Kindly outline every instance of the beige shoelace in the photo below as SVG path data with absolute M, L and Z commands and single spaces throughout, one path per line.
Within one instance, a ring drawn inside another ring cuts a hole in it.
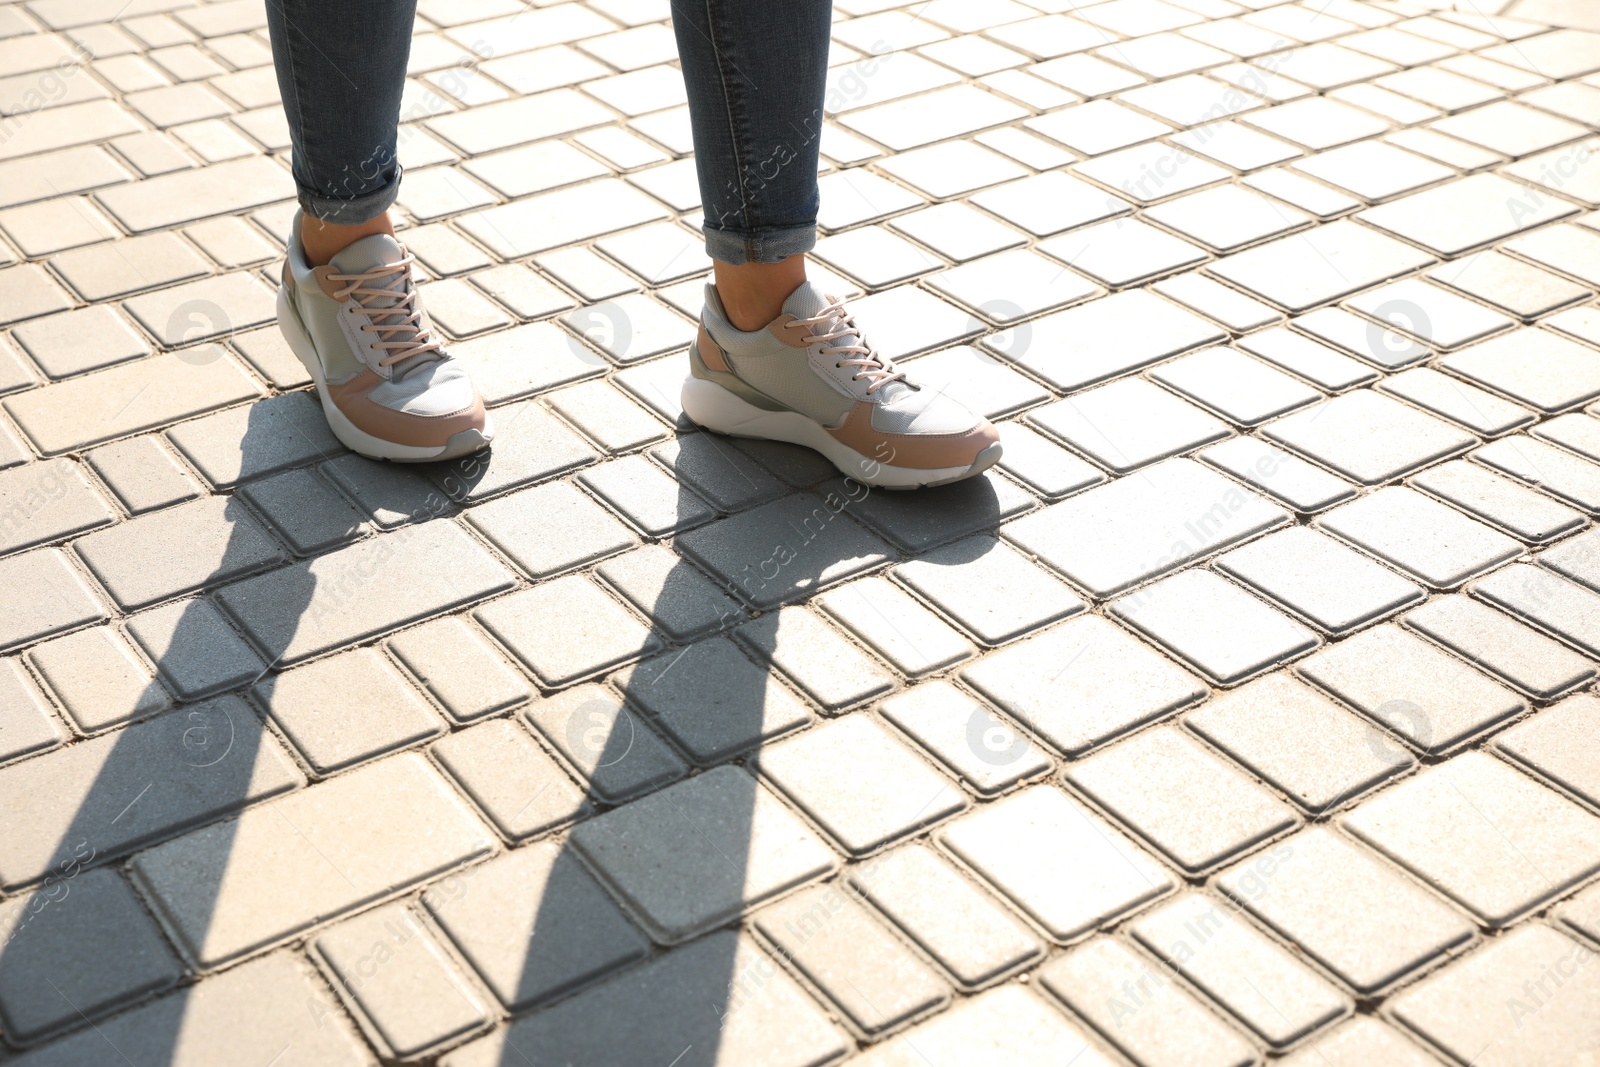
M 429 331 L 422 325 L 422 311 L 416 300 L 417 289 L 407 281 L 404 293 L 376 284 L 399 275 L 408 275 L 415 257 L 407 253 L 402 260 L 358 274 L 328 274 L 329 281 L 349 283 L 337 292 L 336 299 L 342 301 L 353 298 L 354 306 L 369 319 L 360 329 L 364 332 L 373 332 L 379 335 L 372 346 L 390 353 L 378 361 L 380 366 L 389 367 L 403 360 L 429 353 L 439 353 L 441 343 L 431 338 Z M 378 306 L 370 302 L 386 298 L 394 301 L 389 306 Z
M 836 366 L 853 366 L 860 369 L 853 376 L 853 381 L 865 378 L 870 382 L 865 392 L 869 394 L 891 382 L 905 379 L 905 372 L 897 370 L 891 362 L 870 346 L 857 344 L 824 346 L 822 354 L 836 357 L 849 353 L 855 358 L 837 359 Z M 826 342 L 853 335 L 860 341 L 864 340 L 851 315 L 844 310 L 844 300 L 835 300 L 824 307 L 818 315 L 808 318 L 798 318 L 786 324 L 786 328 L 805 328 L 809 331 L 805 339 L 806 343 Z M 820 325 L 828 331 L 820 334 L 814 330 Z

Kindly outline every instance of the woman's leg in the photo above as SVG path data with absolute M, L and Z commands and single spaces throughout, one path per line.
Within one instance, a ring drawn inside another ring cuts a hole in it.
M 681 0 L 673 5 L 673 20 L 688 93 L 701 191 L 707 252 L 713 257 L 717 289 L 734 326 L 757 329 L 778 315 L 784 300 L 805 278 L 803 255 L 816 241 L 818 143 L 822 127 L 831 9 L 828 0 Z
M 398 192 L 400 169 L 396 156 L 397 125 L 414 20 L 415 0 L 272 0 L 267 11 L 277 76 L 293 145 L 292 167 L 302 210 L 301 237 L 309 260 L 316 266 L 363 235 L 392 232 L 386 212 Z

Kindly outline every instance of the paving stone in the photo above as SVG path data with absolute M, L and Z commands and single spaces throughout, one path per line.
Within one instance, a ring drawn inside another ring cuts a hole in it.
M 962 636 L 907 594 L 883 578 L 870 576 L 822 594 L 816 602 L 823 610 L 908 677 L 916 677 L 942 670 L 973 655 L 973 648 Z
M 1161 365 L 1151 372 L 1156 380 L 1192 398 L 1205 407 L 1236 424 L 1254 426 L 1320 399 L 1320 393 L 1231 348 L 1216 347 L 1202 350 Z
M 475 611 L 474 618 L 523 662 L 544 687 L 556 688 L 659 650 L 660 639 L 583 575 L 570 575 L 500 599 Z
M 1120 198 L 1108 195 L 1090 184 L 1056 171 L 1022 179 L 974 194 L 969 198 L 971 203 L 1038 237 L 1042 237 L 1125 213 L 1132 207 Z
M 939 834 L 939 840 L 1037 922 L 1052 940 L 1066 944 L 1166 893 L 1172 886 L 1171 879 L 1149 854 L 1054 787 L 1041 784 L 961 818 Z
M 1296 317 L 1292 323 L 1295 328 L 1334 348 L 1387 371 L 1393 371 L 1425 361 L 1431 356 L 1429 350 L 1401 332 L 1402 326 L 1378 324 L 1338 307 L 1327 307 Z M 1397 302 L 1387 306 L 1389 320 L 1399 319 L 1402 324 L 1414 320 L 1425 324 L 1426 317 L 1421 308 L 1410 302 Z
M 1380 1062 L 1398 1067 L 1434 1067 L 1438 1061 L 1401 1036 L 1399 1031 L 1371 1016 L 1357 1015 L 1282 1060 L 1284 1067 L 1360 1067 L 1365 1064 Z
M 1407 487 L 1387 487 L 1318 518 L 1318 526 L 1388 561 L 1434 589 L 1450 590 L 1472 577 L 1520 555 L 1525 550 L 1518 542 Z
M 142 436 L 99 447 L 86 454 L 86 460 L 126 509 L 134 515 L 198 496 L 201 490 L 197 482 L 152 436 Z
M 4 297 L 0 301 L 0 323 L 11 323 L 67 309 L 72 302 L 44 271 L 40 265 L 23 264 L 0 271 L 0 280 L 4 285 Z
M 1208 464 L 1227 472 L 1270 495 L 1298 512 L 1312 514 L 1357 495 L 1353 485 L 1269 444 L 1250 437 L 1236 437 L 1200 451 L 1196 456 Z
M 326 987 L 312 976 L 309 966 L 289 953 L 278 953 L 242 965 L 202 984 L 188 986 L 32 1053 L 23 1060 L 30 1067 L 66 1067 L 103 1058 L 107 1043 L 133 1062 L 159 1062 L 178 1067 L 197 1067 L 237 1057 L 248 1062 L 264 1062 L 291 1046 L 304 1061 L 332 1067 L 356 1067 L 371 1060 L 355 1031 L 337 1010 L 328 1010 Z M 315 1017 L 331 1025 L 307 1026 L 308 1006 Z
M 0 585 L 14 592 L 0 628 L 0 649 L 9 649 L 62 630 L 107 617 L 105 610 L 63 550 L 47 548 L 0 560 Z
M 500 258 L 511 260 L 665 217 L 665 211 L 654 201 L 615 179 L 603 180 L 538 195 L 509 204 L 473 211 L 458 218 L 455 224 Z M 495 106 L 476 108 L 459 116 L 476 122 L 488 120 Z M 518 139 L 537 128 L 535 123 L 521 122 L 513 128 Z M 430 127 L 448 138 L 451 134 L 437 125 L 450 120 L 451 116 L 431 121 Z M 540 98 L 528 98 L 508 103 L 531 103 Z M 609 121 L 610 114 L 601 114 L 598 121 Z M 470 142 L 461 146 L 474 152 Z
M 1590 286 L 1600 284 L 1600 270 L 1596 270 L 1595 259 L 1597 247 L 1597 236 L 1589 230 L 1567 225 L 1551 227 L 1513 239 L 1504 246 L 1509 251 L 1534 262 L 1569 275 Z
M 130 174 L 103 148 L 85 146 L 69 148 L 0 166 L 7 190 L 0 200 L 6 207 L 80 192 L 129 180 Z
M 1362 220 L 1406 239 L 1444 257 L 1455 257 L 1576 212 L 1572 205 L 1543 197 L 1536 202 L 1524 192 L 1524 187 L 1499 175 L 1481 174 L 1464 178 L 1361 212 Z M 1441 127 L 1454 120 L 1440 122 Z
M 0 662 L 0 734 L 5 738 L 0 747 L 0 762 L 56 747 L 62 740 L 62 731 L 51 711 L 49 703 L 15 657 Z
M 1278 420 L 1262 431 L 1266 436 L 1367 486 L 1381 483 L 1469 448 L 1476 439 L 1452 426 L 1369 390 L 1357 390 Z
M 1473 937 L 1472 924 L 1426 891 L 1328 829 L 1317 826 L 1278 845 L 1270 854 L 1246 861 L 1223 873 L 1216 884 L 1238 903 L 1318 961 L 1359 994 L 1373 994 Z
M 574 988 L 644 955 L 649 944 L 583 869 L 575 855 L 550 843 L 540 842 L 464 870 L 429 889 L 422 897 L 426 907 L 501 1003 L 509 1010 L 522 1010 Z
M 1594 678 L 1595 668 L 1573 652 L 1501 614 L 1463 596 L 1442 597 L 1408 613 L 1403 622 L 1531 696 L 1550 700 Z
M 154 679 L 149 666 L 130 648 L 125 640 L 109 627 L 102 626 L 84 630 L 37 645 L 25 657 L 78 728 L 86 733 L 97 733 L 115 725 L 164 710 L 172 703 L 164 687 Z
M 263 156 L 253 156 L 111 187 L 95 194 L 100 204 L 132 234 L 158 230 L 217 215 L 234 214 L 294 195 L 290 176 L 282 166 Z
M 415 521 L 436 518 L 453 510 L 451 501 L 418 473 L 400 465 L 372 460 L 349 452 L 319 464 L 319 469 L 362 509 L 374 525 L 382 529 L 391 529 Z
M 1600 393 L 1600 365 L 1593 350 L 1546 331 L 1523 329 L 1445 357 L 1439 365 L 1548 414 L 1582 404 Z
M 604 448 L 613 453 L 623 452 L 657 441 L 666 435 L 666 429 L 615 388 L 604 382 L 589 382 L 549 394 L 551 406 Z
M 89 857 L 103 860 L 301 785 L 304 780 L 279 743 L 237 697 L 226 697 L 201 705 L 161 715 L 0 770 L 0 794 L 26 831 L 9 836 L 0 855 L 0 881 L 10 889 L 36 881 L 58 866 L 63 871 Z
M 1350 1012 L 1352 1005 L 1336 988 L 1242 920 L 1231 909 L 1206 896 L 1194 893 L 1167 904 L 1131 924 L 1134 938 L 1220 1002 L 1275 1049 L 1287 1046 L 1314 1030 Z
M 1510 403 L 1487 392 L 1426 367 L 1416 367 L 1381 381 L 1379 388 L 1486 437 L 1498 436 L 1529 425 L 1536 419 L 1534 413 L 1519 405 Z
M 879 724 L 860 716 L 851 716 L 817 727 L 796 738 L 765 747 L 757 757 L 760 771 L 854 856 L 866 855 L 968 807 L 968 801 L 950 782 L 928 768 Z
M 591 684 L 565 690 L 531 706 L 524 714 L 541 736 L 584 776 L 592 792 L 609 803 L 618 803 L 684 776 L 689 768 L 610 690 Z
M 239 494 L 264 514 L 297 555 L 308 555 L 363 536 L 367 531 L 360 515 L 325 481 L 307 468 L 282 472 L 244 486 Z
M 236 333 L 230 339 L 233 346 L 257 372 L 279 390 L 288 390 L 312 383 L 308 371 L 289 347 L 281 331 L 274 325 L 255 330 Z
M 489 403 L 496 404 L 604 372 L 604 361 L 568 334 L 549 323 L 534 323 L 452 346 L 452 355 L 460 359 Z
M 1004 451 L 999 466 L 1007 473 L 1024 482 L 1036 493 L 1049 499 L 1061 497 L 1106 480 L 1105 473 L 1020 422 L 1009 421 L 998 424 Z
M 42 455 L 56 455 L 153 428 L 258 396 L 260 389 L 237 364 L 218 349 L 186 349 L 182 358 L 174 354 L 157 355 L 7 397 L 3 405 Z
M 322 933 L 314 942 L 316 955 L 333 976 L 335 988 L 344 992 L 359 1007 L 380 1047 L 394 1056 L 416 1056 L 476 1032 L 490 1021 L 481 997 L 412 909 L 397 902 L 345 921 Z
M 1341 392 L 1377 380 L 1379 375 L 1370 368 L 1328 346 L 1282 327 L 1275 327 L 1240 339 L 1239 347 L 1331 392 Z
M 1059 569 L 1072 581 L 1099 597 L 1111 596 L 1143 580 L 1171 571 L 1191 560 L 1288 522 L 1288 514 L 1191 460 L 1173 458 L 1145 469 L 1140 478 L 1122 480 L 1093 489 L 1004 526 L 1007 539 Z
M 1431 262 L 1429 256 L 1380 234 L 1343 220 L 1300 234 L 1287 236 L 1216 261 L 1205 268 L 1207 272 L 1234 284 L 1291 313 L 1305 311 L 1381 282 L 1410 272 Z
M 1571 697 L 1537 714 L 1499 735 L 1494 743 L 1499 750 L 1593 804 L 1600 795 L 1600 780 L 1595 773 L 1592 727 L 1600 707 L 1593 696 L 1585 694 Z
M 1008 546 L 985 534 L 925 554 L 895 569 L 894 575 L 986 645 L 1000 645 L 1039 627 L 1082 611 L 1086 605 L 1063 585 L 1019 555 Z
M 1490 443 L 1474 452 L 1471 457 L 1487 466 L 1530 484 L 1591 514 L 1600 509 L 1600 467 L 1538 440 L 1517 436 Z
M 1410 480 L 1412 485 L 1459 507 L 1527 542 L 1538 543 L 1548 542 L 1582 525 L 1583 519 L 1581 514 L 1507 479 L 1464 461 L 1454 461 L 1421 471 Z
M 1082 392 L 1029 413 L 1030 422 L 1050 432 L 1118 474 L 1216 440 L 1230 433 L 1222 422 L 1142 379 L 1130 378 Z
M 1152 283 L 1151 288 L 1165 296 L 1221 324 L 1230 331 L 1247 332 L 1282 321 L 1283 315 L 1274 309 L 1208 278 L 1197 272 L 1189 272 Z
M 651 451 L 652 457 L 719 509 L 728 512 L 740 510 L 782 494 L 782 484 L 742 453 L 710 434 L 696 434 L 673 439 Z
M 587 800 L 556 763 L 513 721 L 501 718 L 449 735 L 432 746 L 433 755 L 507 840 L 513 841 L 539 835 L 591 812 Z
M 496 447 L 492 459 L 486 454 L 470 456 L 445 464 L 431 465 L 426 473 L 445 494 L 457 502 L 472 503 L 531 482 L 544 481 L 595 461 L 596 453 L 579 437 L 532 401 L 495 409 Z
M 895 231 L 902 233 L 931 248 L 946 258 L 962 263 L 1023 244 L 1025 239 L 1023 235 L 960 202 L 950 202 L 892 218 L 886 222 Z M 1051 292 L 1047 298 L 1053 301 L 1055 296 Z
M 339 454 L 344 449 L 328 428 L 325 416 L 309 393 L 299 392 L 276 397 L 182 424 L 167 432 L 168 439 L 215 487 L 226 488 L 263 475 Z
M 1310 529 L 1297 527 L 1275 533 L 1219 557 L 1216 568 L 1253 587 L 1326 632 L 1340 635 L 1425 598 L 1424 590 L 1333 540 Z
M 679 641 L 686 641 L 744 619 L 745 613 L 738 603 L 724 594 L 700 572 L 669 550 L 657 545 L 646 545 L 600 564 L 598 574 L 667 636 Z
M 447 1067 L 491 1067 L 521 1048 L 539 1048 L 550 1056 L 576 1062 L 646 1065 L 681 1055 L 681 1067 L 708 1067 L 717 1062 L 759 1062 L 776 1067 L 802 1067 L 835 1059 L 848 1049 L 845 1038 L 793 980 L 741 934 L 725 930 L 699 939 L 601 985 L 450 1054 L 441 1062 Z M 762 974 L 762 981 L 750 992 L 742 992 L 741 977 Z M 605 1028 L 593 1025 L 599 1017 L 609 1021 Z
M 1364 804 L 1342 819 L 1347 829 L 1471 911 L 1489 925 L 1502 927 L 1589 876 L 1600 864 L 1600 819 L 1485 754 L 1471 751 L 1425 771 Z
M 632 546 L 634 541 L 627 529 L 594 501 L 569 483 L 558 482 L 529 488 L 470 510 L 466 519 L 534 579 L 548 577 Z
M 202 967 L 214 966 L 297 933 L 312 924 L 391 895 L 415 883 L 448 871 L 490 850 L 486 829 L 419 755 L 402 755 L 243 813 L 235 823 L 210 826 L 136 856 L 133 875 L 159 908 L 186 954 Z
M 582 472 L 578 479 L 647 536 L 665 537 L 685 528 L 703 523 L 715 517 L 715 512 L 701 499 L 644 456 L 634 455 L 600 464 Z
M 79 875 L 75 863 L 72 876 L 55 884 L 69 887 L 58 893 L 53 888 L 10 899 L 0 909 L 0 930 L 5 936 L 5 968 L 0 977 L 0 1016 L 13 1040 L 31 1044 L 73 1023 L 101 1015 L 132 1000 L 170 987 L 182 972 L 148 914 L 143 910 L 126 882 L 111 870 L 97 869 Z M 116 960 L 115 967 L 103 966 L 106 959 Z
M 263 680 L 255 688 L 256 695 L 279 728 L 317 773 L 325 775 L 442 733 L 444 728 L 437 716 L 381 655 L 369 648 L 353 650 Z
M 56 459 L 22 465 L 0 473 L 0 553 L 8 553 L 104 526 L 116 520 L 98 492 L 94 491 L 78 463 L 67 459 Z
M 569 839 L 624 901 L 637 911 L 657 942 L 675 943 L 725 921 L 771 897 L 831 872 L 838 862 L 824 843 L 743 770 L 725 765 L 580 824 Z
M 1429 277 L 1502 309 L 1527 322 L 1585 299 L 1590 291 L 1572 282 L 1496 251 L 1487 251 L 1448 263 L 1430 272 Z
M 1197 999 L 1157 971 L 1151 963 L 1119 941 L 1103 937 L 1080 947 L 1041 969 L 1040 978 L 1045 987 L 1086 1018 L 1138 1063 L 1160 1067 L 1181 1063 L 1237 1067 L 1257 1062 L 1256 1050 L 1238 1033 L 1206 1010 Z M 1132 997 L 1132 1008 L 1122 997 Z
M 1576 412 L 1543 422 L 1531 431 L 1534 436 L 1562 446 L 1568 450 L 1592 460 L 1600 457 L 1600 420 Z
M 1371 203 L 1380 202 L 1457 176 L 1450 168 L 1379 141 L 1362 141 L 1290 163 L 1292 168 L 1345 190 Z
M 267 667 L 224 620 L 210 602 L 199 598 L 171 603 L 134 616 L 127 621 L 127 630 L 154 665 L 163 685 L 182 700 L 194 700 L 253 682 L 266 672 Z
M 1429 285 L 1413 277 L 1349 298 L 1344 305 L 1391 327 L 1395 330 L 1438 349 L 1453 349 L 1513 327 L 1513 320 L 1438 287 Z
M 1042 1067 L 1067 1061 L 1087 1067 L 1110 1067 L 1114 1060 L 1062 1014 L 1019 984 L 1008 984 L 978 997 L 958 1002 L 953 1008 L 871 1049 L 858 1058 L 862 1067 L 957 1067 L 963 1063 L 1002 1062 L 1023 1067 Z
M 443 618 L 397 634 L 387 640 L 386 646 L 458 723 L 469 722 L 519 705 L 535 695 L 526 680 L 514 670 L 461 618 Z
M 1426 753 L 1435 754 L 1458 747 L 1463 740 L 1526 709 L 1522 698 L 1409 633 L 1387 623 L 1318 652 L 1295 668 L 1306 678 L 1330 692 Z M 1388 745 L 1381 734 L 1373 733 L 1371 744 L 1381 747 Z
M 1475 583 L 1472 590 L 1476 595 L 1561 638 L 1593 656 L 1600 655 L 1600 617 L 1595 614 L 1600 602 L 1592 592 L 1545 569 L 1516 564 Z
M 1038 936 L 933 849 L 914 844 L 879 856 L 867 864 L 850 868 L 850 886 L 867 899 L 944 968 L 963 990 L 972 991 L 991 985 L 1043 955 L 1043 946 Z
M 1052 760 L 1036 744 L 981 703 L 946 682 L 938 681 L 922 684 L 882 702 L 882 714 L 981 795 L 997 793 L 1024 779 L 1036 777 L 1052 768 Z
M 308 658 L 458 608 L 512 587 L 514 576 L 453 522 L 436 521 L 373 537 L 339 550 L 225 587 L 215 597 L 261 651 L 282 668 Z M 407 576 L 403 584 L 389 580 L 395 573 Z
M 1583 966 L 1594 957 L 1591 949 L 1541 924 L 1529 924 L 1455 963 L 1394 998 L 1392 1011 L 1399 1020 L 1419 1031 L 1456 1057 L 1488 1067 L 1526 1067 L 1559 1060 L 1573 1050 L 1593 1048 L 1596 974 Z
M 808 594 L 884 561 L 889 547 L 842 515 L 852 499 L 831 491 L 825 498 L 808 494 L 787 497 L 685 533 L 676 540 L 677 547 L 724 581 L 728 587 L 757 608 L 770 608 L 799 594 Z
M 97 306 L 47 316 L 18 325 L 11 334 L 38 366 L 52 378 L 60 378 L 125 361 L 149 354 L 150 345 L 108 307 Z

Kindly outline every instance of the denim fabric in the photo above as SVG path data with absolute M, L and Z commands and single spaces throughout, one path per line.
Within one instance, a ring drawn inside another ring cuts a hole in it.
M 729 263 L 776 262 L 814 247 L 818 206 L 817 171 L 832 3 L 824 0 L 673 0 L 672 12 L 689 101 L 709 256 Z M 345 226 L 367 221 L 387 210 L 397 195 L 401 169 L 396 158 L 397 127 L 416 0 L 268 0 L 267 10 L 277 74 L 293 144 L 293 171 L 305 213 Z

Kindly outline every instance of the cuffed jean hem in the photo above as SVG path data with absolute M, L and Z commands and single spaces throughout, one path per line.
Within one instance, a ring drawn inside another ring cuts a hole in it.
M 401 178 L 401 166 L 396 162 L 394 177 L 381 188 L 354 198 L 335 198 L 326 196 L 297 183 L 298 200 L 302 210 L 306 215 L 334 225 L 358 225 L 372 220 L 385 212 L 397 199 Z
M 795 255 L 810 251 L 816 245 L 817 235 L 815 224 L 753 234 L 747 234 L 729 230 L 704 229 L 706 253 L 712 258 L 732 265 L 741 265 L 749 262 L 776 263 Z

